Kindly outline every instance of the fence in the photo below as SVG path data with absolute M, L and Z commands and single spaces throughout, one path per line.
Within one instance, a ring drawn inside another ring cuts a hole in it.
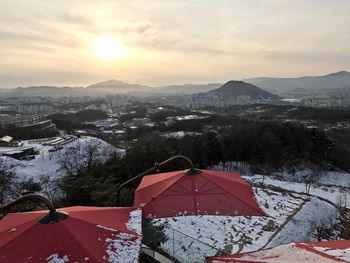
M 212 256 L 227 255 L 225 252 L 210 245 L 202 242 L 186 234 L 165 225 L 162 225 L 163 228 L 161 232 L 153 224 L 143 228 L 143 236 L 144 234 L 143 243 L 150 248 L 166 257 L 174 262 L 188 263 L 197 262 L 205 262 L 206 257 Z
M 0 121 L 0 129 L 8 129 L 20 127 L 40 122 L 46 120 L 46 116 L 44 115 L 35 115 L 33 116 L 23 116 L 16 118 L 11 118 L 3 120 Z

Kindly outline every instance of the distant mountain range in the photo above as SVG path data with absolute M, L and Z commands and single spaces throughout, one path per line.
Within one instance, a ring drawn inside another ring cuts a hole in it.
M 270 78 L 266 77 L 247 79 L 243 81 L 230 81 L 222 86 L 220 83 L 198 84 L 189 84 L 152 87 L 146 85 L 136 84 L 132 84 L 112 79 L 94 84 L 86 87 L 67 87 L 45 86 L 34 86 L 25 88 L 21 87 L 11 90 L 0 90 L 2 96 L 24 97 L 33 96 L 49 96 L 53 97 L 68 96 L 96 96 L 119 93 L 127 93 L 147 95 L 191 94 L 198 93 L 203 93 L 214 90 L 219 88 L 225 90 L 227 86 L 235 86 L 236 90 L 241 92 L 248 91 L 254 94 L 256 93 L 265 98 L 270 96 L 272 98 L 277 94 L 291 93 L 298 94 L 316 94 L 320 93 L 329 94 L 350 94 L 350 72 L 345 71 L 341 71 L 336 73 L 332 73 L 324 76 L 308 76 L 296 78 Z M 257 92 L 256 88 L 261 90 L 266 93 Z M 253 87 L 245 85 L 249 83 L 253 85 Z
M 292 92 L 318 92 L 320 91 L 325 92 L 340 88 L 350 88 L 350 72 L 343 71 L 322 76 L 309 76 L 294 78 L 270 78 L 264 77 L 260 78 L 246 79 L 245 81 L 268 91 L 277 93 Z
M 67 87 L 45 86 L 33 86 L 31 87 L 25 87 L 27 88 L 19 87 L 14 89 L 10 91 L 6 92 L 6 96 L 17 97 L 34 97 L 38 96 L 49 97 L 73 96 L 80 96 L 83 91 L 84 93 L 84 88 L 80 87 Z
M 227 97 L 230 97 L 235 99 L 239 96 L 246 95 L 250 96 L 251 101 L 252 100 L 257 100 L 261 99 L 266 100 L 274 100 L 279 99 L 279 96 L 263 90 L 256 86 L 242 81 L 239 81 L 231 80 L 220 87 L 211 91 L 207 92 L 209 93 L 224 94 L 226 98 Z
M 114 93 L 119 92 L 123 93 L 133 91 L 146 91 L 152 88 L 150 88 L 150 87 L 138 84 L 130 84 L 125 82 L 112 79 L 111 80 L 103 81 L 86 87 L 87 92 L 88 91 L 96 91 L 100 93 Z
M 177 85 L 153 87 L 137 84 L 132 84 L 112 79 L 87 86 L 86 88 L 80 87 L 68 87 L 46 86 L 34 86 L 23 88 L 24 87 L 19 87 L 12 90 L 5 90 L 1 93 L 9 97 L 34 97 L 38 96 L 49 97 L 76 96 L 99 96 L 108 94 L 125 93 L 149 95 L 154 95 L 185 94 L 190 94 L 204 92 L 214 89 L 222 85 L 218 83 L 204 84 L 191 84 Z
M 167 94 L 186 94 L 201 93 L 210 91 L 219 87 L 223 84 L 221 83 L 210 83 L 208 84 L 190 84 L 176 85 L 162 86 L 154 88 L 152 91 Z

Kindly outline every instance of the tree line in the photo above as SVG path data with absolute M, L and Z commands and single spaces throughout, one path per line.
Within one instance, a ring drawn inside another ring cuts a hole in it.
M 114 194 L 119 184 L 131 178 L 153 166 L 156 162 L 160 162 L 178 154 L 184 155 L 190 158 L 196 167 L 204 169 L 216 164 L 232 161 L 238 161 L 250 164 L 254 172 L 265 173 L 270 173 L 279 169 L 292 160 L 300 160 L 322 167 L 332 162 L 332 152 L 334 148 L 334 143 L 323 131 L 306 129 L 302 125 L 274 123 L 249 123 L 238 127 L 225 128 L 215 131 L 209 131 L 199 135 L 187 135 L 181 138 L 165 138 L 158 133 L 149 131 L 132 142 L 124 155 L 120 156 L 115 155 L 105 163 L 91 162 L 89 167 L 82 169 L 77 173 L 71 174 L 67 170 L 67 174 L 60 184 L 60 188 L 64 194 L 64 198 L 59 201 L 64 205 L 116 205 L 116 198 Z M 122 196 L 126 205 L 132 204 L 133 193 L 139 182 L 135 182 L 129 188 L 122 191 Z M 175 162 L 160 170 L 165 171 L 188 168 L 185 163 Z

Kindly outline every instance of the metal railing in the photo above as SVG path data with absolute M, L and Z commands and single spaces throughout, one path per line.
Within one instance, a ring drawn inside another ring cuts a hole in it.
M 172 228 L 166 225 L 162 225 L 162 231 L 156 229 L 155 225 L 150 225 L 143 228 L 143 243 L 153 250 L 166 257 L 170 260 L 174 262 L 188 263 L 197 262 L 206 262 L 206 257 L 213 256 L 229 255 L 224 251 L 196 239 L 186 234 Z

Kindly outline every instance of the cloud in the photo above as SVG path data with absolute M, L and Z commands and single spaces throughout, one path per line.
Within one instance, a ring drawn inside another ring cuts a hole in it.
M 329 4 L 329 0 L 278 0 L 216 0 L 180 0 L 174 1 L 150 0 L 63 0 L 54 2 L 43 0 L 28 1 L 24 0 L 12 0 L 0 2 L 0 77 L 0 84 L 10 75 L 14 85 L 23 76 L 45 81 L 51 80 L 60 81 L 75 80 L 92 75 L 100 77 L 111 74 L 110 78 L 119 77 L 131 82 L 136 78 L 149 80 L 155 83 L 159 81 L 174 80 L 190 82 L 191 75 L 195 81 L 202 77 L 215 79 L 234 75 L 247 77 L 251 74 L 275 75 L 283 70 L 294 73 L 308 74 L 302 70 L 310 68 L 324 72 L 338 66 L 350 70 L 350 49 L 347 45 L 350 41 L 350 17 L 347 12 L 350 8 L 350 0 L 337 0 Z M 131 55 L 119 61 L 103 63 L 95 59 L 91 51 L 94 40 L 100 35 L 113 32 L 122 41 Z M 89 74 L 79 73 L 82 70 Z M 44 72 L 42 76 L 38 72 Z

